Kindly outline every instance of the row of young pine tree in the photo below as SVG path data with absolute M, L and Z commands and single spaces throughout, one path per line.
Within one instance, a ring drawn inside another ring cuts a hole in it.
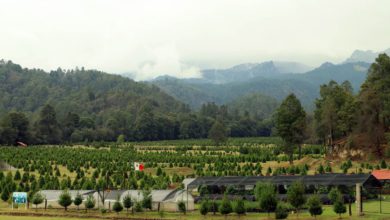
M 300 182 L 296 182 L 289 186 L 287 192 L 287 203 L 283 202 L 278 199 L 275 186 L 271 183 L 259 182 L 254 189 L 254 193 L 258 204 L 257 209 L 268 213 L 268 219 L 273 211 L 276 219 L 286 219 L 288 216 L 290 211 L 294 210 L 297 216 L 298 216 L 301 209 L 307 209 L 311 216 L 317 216 L 323 213 L 322 203 L 318 195 L 314 194 L 307 198 L 306 199 L 304 185 Z M 225 193 L 222 201 L 218 203 L 214 200 L 209 200 L 207 197 L 202 200 L 199 210 L 201 214 L 205 216 L 210 212 L 214 213 L 218 212 L 223 215 L 227 215 L 233 212 L 240 216 L 247 212 L 243 198 L 236 197 L 234 202 L 232 204 L 230 196 Z M 344 203 L 344 199 L 342 193 L 336 188 L 332 188 L 329 192 L 328 196 L 333 206 L 334 212 L 341 216 L 341 214 L 346 213 L 346 207 Z
M 308 210 L 311 216 L 315 217 L 322 214 L 323 210 L 321 201 L 318 195 L 315 194 L 306 199 L 304 185 L 300 182 L 295 182 L 287 190 L 287 203 L 279 201 L 277 197 L 276 188 L 272 183 L 258 183 L 254 190 L 259 209 L 264 212 L 268 212 L 268 218 L 273 211 L 276 219 L 284 219 L 288 217 L 290 211 L 293 209 L 298 217 L 300 210 L 304 208 Z M 226 192 L 221 202 L 217 202 L 206 198 L 202 200 L 199 209 L 200 214 L 205 216 L 210 212 L 214 213 L 218 212 L 223 215 L 228 215 L 234 212 L 239 216 L 244 215 L 247 211 L 245 201 L 241 198 L 236 198 L 233 203 Z M 130 208 L 133 212 L 141 212 L 145 210 L 151 210 L 152 206 L 152 199 L 150 191 L 146 190 L 143 193 L 143 199 L 140 201 L 133 200 L 130 195 L 126 195 L 122 200 L 118 197 L 111 209 L 119 214 L 125 207 L 128 213 Z M 58 199 L 58 204 L 63 207 L 66 212 L 73 203 L 79 211 L 80 205 L 84 204 L 85 210 L 89 210 L 95 208 L 96 202 L 95 198 L 91 194 L 85 199 L 78 193 L 73 200 L 68 190 L 63 190 Z M 329 192 L 328 196 L 333 205 L 334 212 L 340 216 L 347 211 L 343 196 L 337 188 L 332 188 Z M 45 197 L 39 192 L 32 194 L 30 201 L 36 208 L 45 201 Z M 176 209 L 186 215 L 187 209 L 185 201 L 179 201 Z M 103 209 L 102 212 L 108 211 Z

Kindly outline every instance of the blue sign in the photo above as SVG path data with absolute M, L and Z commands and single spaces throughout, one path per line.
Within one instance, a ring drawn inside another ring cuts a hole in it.
M 19 204 L 23 204 L 27 203 L 27 193 L 25 192 L 13 192 L 12 198 L 14 203 Z

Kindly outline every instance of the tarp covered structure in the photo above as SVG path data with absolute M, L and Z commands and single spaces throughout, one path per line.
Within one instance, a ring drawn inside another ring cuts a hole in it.
M 242 187 L 255 186 L 257 182 L 270 182 L 276 185 L 290 185 L 296 181 L 301 181 L 304 185 L 308 186 L 312 185 L 317 186 L 355 186 L 357 183 L 362 184 L 363 187 L 374 188 L 381 187 L 381 183 L 373 176 L 369 174 L 317 174 L 319 175 L 314 175 L 296 176 L 292 175 L 274 176 L 234 176 L 212 177 L 199 177 L 195 179 L 187 185 L 187 189 L 194 189 L 202 185 L 209 186 L 231 186 Z

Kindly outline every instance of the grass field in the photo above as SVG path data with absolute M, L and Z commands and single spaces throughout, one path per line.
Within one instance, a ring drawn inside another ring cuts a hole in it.
M 15 210 L 11 210 L 6 204 L 2 204 L 0 210 L 0 220 L 20 220 L 24 219 L 29 220 L 41 219 L 48 220 L 60 220 L 71 219 L 75 220 L 84 219 L 113 219 L 117 218 L 126 219 L 126 217 L 140 219 L 158 219 L 162 217 L 159 212 L 150 212 L 138 213 L 134 215 L 130 214 L 128 216 L 124 210 L 118 215 L 114 213 L 110 213 L 102 214 L 96 210 L 91 212 L 85 213 L 84 210 L 76 211 L 78 210 L 71 210 L 67 212 L 60 210 L 40 210 L 36 211 L 32 209 L 26 211 L 25 209 Z M 350 217 L 346 214 L 341 215 L 343 219 L 356 219 L 379 220 L 383 220 L 390 219 L 390 202 L 386 202 L 382 204 L 382 214 L 379 213 L 379 202 L 377 201 L 364 202 L 364 207 L 365 215 L 361 217 L 357 217 L 355 213 L 355 207 L 353 203 L 352 208 L 352 216 Z M 201 216 L 197 210 L 193 212 L 190 212 L 185 215 L 174 213 L 163 212 L 163 218 L 168 219 L 184 219 L 195 220 L 199 219 L 222 220 L 226 217 L 219 214 L 215 215 L 210 213 L 205 217 Z M 238 217 L 237 215 L 233 214 L 228 215 L 226 219 L 231 220 L 238 219 L 243 220 L 268 219 L 267 213 L 249 213 L 244 216 Z M 324 211 L 322 215 L 316 218 L 319 219 L 338 219 L 338 215 L 334 213 L 331 206 L 324 206 Z M 36 217 L 30 216 L 25 216 L 3 215 L 6 213 L 19 214 L 40 215 L 44 214 L 51 215 L 51 217 L 37 216 Z M 299 219 L 315 219 L 311 217 L 307 211 L 302 211 L 299 215 Z M 297 219 L 297 215 L 293 214 L 287 219 Z M 271 215 L 272 219 L 274 218 L 273 212 Z M 53 215 L 57 216 L 59 217 L 53 217 Z

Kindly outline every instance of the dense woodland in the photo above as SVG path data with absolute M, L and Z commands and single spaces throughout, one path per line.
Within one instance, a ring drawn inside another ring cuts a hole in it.
M 198 112 L 193 112 L 186 106 L 165 93 L 155 86 L 137 82 L 123 77 L 92 70 L 77 69 L 64 71 L 60 69 L 48 73 L 38 69 L 27 69 L 11 62 L 0 61 L 0 117 L 0 144 L 14 145 L 18 142 L 30 144 L 51 144 L 77 142 L 132 140 L 138 141 L 195 138 L 207 138 L 213 125 L 218 121 L 217 125 L 222 125 L 223 129 L 222 135 L 238 137 L 251 136 L 270 136 L 272 123 L 269 119 L 271 112 L 277 107 L 274 100 L 255 96 L 244 100 L 254 106 L 262 106 L 263 111 L 243 111 L 237 108 L 242 104 L 233 102 L 229 111 L 227 106 L 218 106 L 213 103 L 205 103 Z M 251 102 L 255 99 L 256 103 Z

